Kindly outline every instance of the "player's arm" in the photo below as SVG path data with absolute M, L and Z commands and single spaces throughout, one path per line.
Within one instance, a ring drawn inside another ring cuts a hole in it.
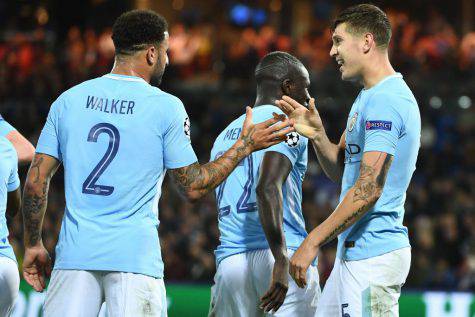
M 21 192 L 19 186 L 18 188 L 12 191 L 8 192 L 7 200 L 6 213 L 7 219 L 11 219 L 15 217 L 18 212 L 20 211 L 21 205 Z
M 293 121 L 296 131 L 310 140 L 317 155 L 319 162 L 327 176 L 335 182 L 341 182 L 344 165 L 345 133 L 343 133 L 338 144 L 334 144 L 329 140 L 318 112 L 315 106 L 315 101 L 313 97 L 310 100 L 308 109 L 288 96 L 284 96 L 281 100 L 276 101 L 276 105 Z
M 203 165 L 196 163 L 181 168 L 171 169 L 169 171 L 172 177 L 185 197 L 191 201 L 195 201 L 214 189 L 232 172 L 240 161 L 254 151 L 262 149 L 280 143 L 286 139 L 286 134 L 295 130 L 289 124 L 288 120 L 281 117 L 277 118 L 273 118 L 257 124 L 252 123 L 252 110 L 247 106 L 246 115 L 240 137 L 232 147 L 221 156 L 215 160 Z
M 330 241 L 358 220 L 369 210 L 373 207 L 382 194 L 387 175 L 393 159 L 393 156 L 384 152 L 374 151 L 364 153 L 362 158 L 359 177 L 353 187 L 349 189 L 344 197 L 333 213 L 323 222 L 312 231 L 299 248 L 290 261 L 290 274 L 301 288 L 306 285 L 305 275 L 308 267 L 316 256 L 319 247 Z
M 21 134 L 16 130 L 12 130 L 5 136 L 13 145 L 17 153 L 19 162 L 21 164 L 26 164 L 32 161 L 34 155 L 35 149 L 33 145 Z
M 23 263 L 23 275 L 26 281 L 38 291 L 42 291 L 45 287 L 45 276 L 49 275 L 51 269 L 49 256 L 42 242 L 41 233 L 43 220 L 47 205 L 47 199 L 50 181 L 60 164 L 57 159 L 49 155 L 37 153 L 34 157 L 29 169 L 24 189 L 22 210 L 24 227 L 24 233 L 25 255 Z
M 288 289 L 288 278 L 289 262 L 283 226 L 283 201 L 282 186 L 287 178 L 292 168 L 292 164 L 286 156 L 280 153 L 270 151 L 265 154 L 261 163 L 258 184 L 256 188 L 258 211 L 260 219 L 265 235 L 275 260 L 271 285 L 266 293 L 262 296 L 260 307 L 266 312 L 277 311 L 283 303 Z

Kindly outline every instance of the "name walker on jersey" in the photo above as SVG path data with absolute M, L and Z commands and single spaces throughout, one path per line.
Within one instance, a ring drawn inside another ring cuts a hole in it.
M 88 109 L 105 112 L 105 113 L 122 114 L 133 114 L 133 109 L 135 105 L 134 101 L 123 100 L 119 99 L 112 99 L 102 98 L 94 96 L 87 96 L 86 109 Z

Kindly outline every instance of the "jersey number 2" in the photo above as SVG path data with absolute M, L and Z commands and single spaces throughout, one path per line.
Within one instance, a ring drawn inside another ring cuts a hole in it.
M 109 135 L 109 144 L 105 154 L 86 179 L 82 186 L 82 192 L 85 194 L 107 196 L 112 194 L 114 190 L 114 186 L 100 185 L 96 184 L 97 181 L 112 161 L 116 155 L 119 147 L 120 139 L 120 135 L 118 129 L 110 123 L 99 123 L 92 127 L 89 133 L 87 141 L 90 142 L 96 142 L 100 134 L 105 133 Z
M 257 210 L 257 202 L 250 202 L 251 192 L 253 189 L 254 182 L 253 165 L 253 159 L 252 155 L 251 155 L 244 159 L 244 164 L 247 164 L 248 170 L 248 177 L 246 182 L 244 186 L 244 190 L 240 197 L 236 206 L 237 213 L 253 212 Z M 218 215 L 219 219 L 229 214 L 231 210 L 231 206 L 219 207 L 223 196 L 224 188 L 226 184 L 226 179 L 218 188 L 216 197 L 219 210 L 218 211 Z M 220 156 L 219 154 L 216 158 Z

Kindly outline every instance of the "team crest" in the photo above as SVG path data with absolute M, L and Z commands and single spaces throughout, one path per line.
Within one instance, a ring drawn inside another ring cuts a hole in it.
M 191 133 L 191 126 L 189 118 L 187 117 L 184 122 L 184 132 L 187 137 L 190 137 Z
M 351 132 L 354 128 L 355 127 L 358 115 L 358 111 L 357 113 L 356 111 L 350 120 L 348 127 L 348 131 Z
M 285 142 L 289 147 L 295 147 L 298 145 L 300 137 L 297 132 L 292 132 L 288 134 L 287 133 L 287 138 Z

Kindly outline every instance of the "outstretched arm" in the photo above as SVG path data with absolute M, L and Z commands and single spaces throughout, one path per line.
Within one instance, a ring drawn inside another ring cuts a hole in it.
M 283 200 L 282 187 L 290 173 L 292 165 L 289 159 L 284 155 L 280 153 L 271 151 L 264 154 L 260 167 L 260 171 L 258 184 L 256 189 L 259 217 L 270 248 L 274 257 L 275 261 L 273 270 L 272 281 L 267 292 L 262 296 L 260 307 L 266 312 L 277 311 L 283 303 L 288 289 L 288 277 L 289 263 L 283 226 Z
M 373 151 L 375 152 L 365 152 L 362 158 L 359 177 L 353 187 L 349 189 L 343 199 L 332 214 L 322 223 L 313 230 L 305 240 L 293 256 L 290 262 L 290 274 L 301 288 L 307 284 L 305 278 L 308 267 L 316 256 L 319 247 L 330 241 L 357 221 L 369 210 L 373 207 L 382 194 L 383 189 L 389 169 L 393 159 L 393 156 L 384 152 Z
M 277 100 L 276 104 L 294 123 L 295 128 L 298 133 L 308 138 L 311 142 L 315 151 L 320 164 L 328 177 L 335 182 L 341 182 L 344 164 L 345 133 L 343 133 L 338 144 L 334 144 L 329 140 L 324 128 L 321 118 L 315 106 L 315 101 L 313 97 L 310 100 L 308 109 L 288 96 L 283 96 L 282 100 Z
M 51 179 L 59 166 L 60 162 L 54 157 L 44 154 L 37 153 L 34 157 L 28 173 L 24 190 L 22 211 L 24 226 L 24 234 L 25 254 L 23 264 L 23 275 L 26 281 L 38 291 L 42 291 L 45 287 L 45 276 L 49 275 L 51 269 L 51 265 L 48 253 L 42 244 L 41 232 L 44 215 L 46 210 L 49 185 Z
M 34 146 L 22 135 L 16 130 L 11 130 L 5 137 L 12 143 L 14 147 L 17 152 L 18 158 L 20 164 L 25 164 L 30 163 L 33 158 L 35 150 Z
M 195 201 L 214 189 L 232 172 L 240 161 L 254 151 L 269 147 L 285 140 L 288 133 L 294 131 L 288 120 L 281 117 L 277 118 L 273 118 L 258 124 L 252 124 L 252 114 L 251 109 L 247 107 L 246 112 L 246 116 L 240 137 L 234 145 L 220 157 L 213 161 L 202 165 L 195 163 L 185 167 L 170 170 L 171 176 L 178 185 L 185 197 L 191 201 Z

